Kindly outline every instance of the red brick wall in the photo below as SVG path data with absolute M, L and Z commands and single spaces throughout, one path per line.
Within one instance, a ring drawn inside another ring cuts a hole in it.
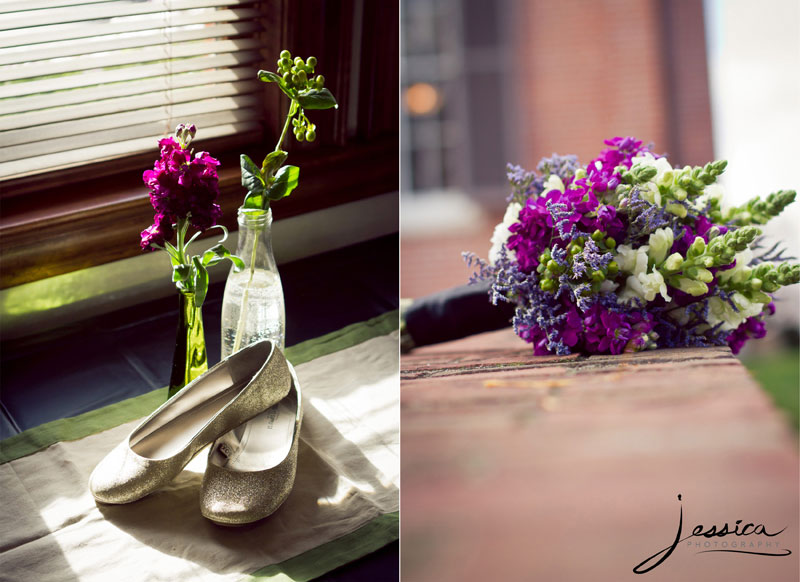
M 514 86 L 518 115 L 517 134 L 519 162 L 531 169 L 540 158 L 553 153 L 576 153 L 584 163 L 600 151 L 603 139 L 617 135 L 633 135 L 655 144 L 656 150 L 676 156 L 679 163 L 704 163 L 712 157 L 711 132 L 701 0 L 559 0 L 532 0 L 516 3 L 513 36 L 515 64 L 520 80 Z

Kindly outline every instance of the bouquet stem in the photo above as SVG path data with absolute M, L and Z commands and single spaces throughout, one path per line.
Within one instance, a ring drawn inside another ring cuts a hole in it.
M 258 246 L 258 239 L 259 231 L 254 232 L 254 242 L 251 256 L 248 281 L 242 296 L 242 300 L 236 334 L 234 344 L 232 349 L 232 353 L 237 352 L 241 347 L 241 343 L 247 318 L 247 314 L 249 302 L 249 293 L 254 276 L 256 259 Z

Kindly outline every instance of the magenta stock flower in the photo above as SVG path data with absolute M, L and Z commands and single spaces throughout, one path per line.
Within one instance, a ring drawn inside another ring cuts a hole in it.
M 587 165 L 587 176 L 591 182 L 593 191 L 598 192 L 615 189 L 620 183 L 620 175 L 614 171 L 619 165 L 631 169 L 633 158 L 641 153 L 650 152 L 649 146 L 643 146 L 643 141 L 630 137 L 615 137 L 604 141 L 606 145 L 613 147 L 603 150 L 600 155 Z
M 141 247 L 146 250 L 154 250 L 153 243 L 162 246 L 173 234 L 173 225 L 181 219 L 188 219 L 192 226 L 202 231 L 214 226 L 223 214 L 217 202 L 219 191 L 217 167 L 220 163 L 206 152 L 198 152 L 192 159 L 192 153 L 170 136 L 159 141 L 160 151 L 160 158 L 156 161 L 152 170 L 146 170 L 143 175 L 143 180 L 150 190 L 150 201 L 155 211 L 154 224 L 141 233 Z

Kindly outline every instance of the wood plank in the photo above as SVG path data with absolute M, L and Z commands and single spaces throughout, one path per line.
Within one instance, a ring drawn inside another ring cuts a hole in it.
M 729 553 L 706 553 L 684 541 L 665 562 L 647 574 L 649 580 L 798 580 L 798 462 L 796 436 L 728 348 L 691 348 L 609 356 L 536 357 L 509 329 L 417 350 L 402 358 L 402 572 L 405 579 L 418 581 L 479 580 L 640 580 L 632 568 L 674 541 L 682 506 L 685 537 L 698 524 L 763 523 L 770 533 L 787 527 L 779 536 L 696 538 L 691 542 L 771 542 L 770 551 L 792 550 L 788 558 Z

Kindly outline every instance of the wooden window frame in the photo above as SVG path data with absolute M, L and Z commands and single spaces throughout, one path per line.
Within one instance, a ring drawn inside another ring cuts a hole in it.
M 397 190 L 399 186 L 399 2 L 356 0 L 273 0 L 257 3 L 263 17 L 262 68 L 274 70 L 274 60 L 284 46 L 296 54 L 318 56 L 327 85 L 338 98 L 340 109 L 312 113 L 319 126 L 317 141 L 312 144 L 285 141 L 291 163 L 301 167 L 300 185 L 292 196 L 272 207 L 276 220 Z M 153 213 L 141 175 L 158 156 L 155 144 L 152 152 L 0 183 L 0 288 L 6 288 L 140 254 L 139 233 L 151 223 Z M 196 148 L 206 150 L 220 160 L 220 203 L 224 213 L 222 225 L 236 229 L 236 209 L 240 206 L 245 193 L 240 184 L 238 155 L 244 153 L 259 160 L 275 146 L 289 102 L 276 87 L 265 84 L 263 93 L 264 113 L 263 131 L 204 141 L 200 127 Z

